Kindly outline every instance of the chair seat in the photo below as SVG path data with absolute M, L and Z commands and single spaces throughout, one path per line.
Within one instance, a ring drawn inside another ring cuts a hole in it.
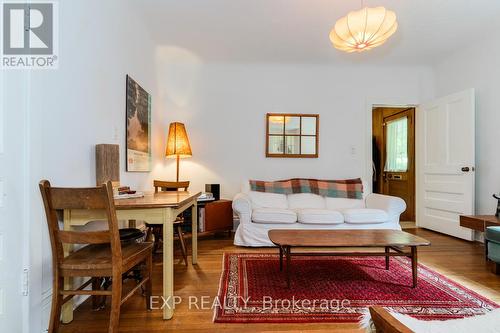
M 60 265 L 63 275 L 67 275 L 63 272 L 70 273 L 66 271 L 75 270 L 79 271 L 86 270 L 96 270 L 112 272 L 112 262 L 111 249 L 109 244 L 98 244 L 96 245 L 88 245 L 70 254 L 69 256 L 65 257 Z M 148 242 L 138 243 L 133 242 L 129 243 L 122 243 L 121 251 L 122 253 L 122 264 L 125 269 L 129 269 L 141 262 L 152 250 L 153 244 Z
M 485 233 L 485 238 L 489 241 L 495 242 L 500 244 L 500 227 L 496 226 L 489 226 L 491 227 L 487 227 Z

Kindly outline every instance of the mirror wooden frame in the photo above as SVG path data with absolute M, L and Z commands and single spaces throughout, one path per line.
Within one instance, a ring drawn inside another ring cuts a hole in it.
M 319 114 L 303 114 L 281 113 L 266 113 L 266 157 L 277 158 L 318 158 L 319 154 Z M 284 120 L 283 127 L 283 134 L 273 134 L 269 132 L 270 118 L 272 117 L 296 117 L 300 118 L 300 123 L 299 128 L 302 132 L 302 118 L 315 118 L 316 124 L 315 135 L 301 134 L 286 134 L 285 126 L 286 122 Z M 315 137 L 315 150 L 314 154 L 294 154 L 286 153 L 285 148 L 283 153 L 270 153 L 269 150 L 270 136 L 283 137 L 283 144 L 286 145 L 286 136 L 292 136 L 299 137 L 299 150 L 300 152 L 303 137 Z

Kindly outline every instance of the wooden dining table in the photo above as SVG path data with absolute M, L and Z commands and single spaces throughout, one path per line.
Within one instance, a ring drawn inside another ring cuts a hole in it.
M 198 228 L 197 213 L 197 199 L 201 192 L 193 193 L 185 191 L 172 192 L 145 193 L 143 197 L 124 199 L 115 199 L 116 214 L 119 221 L 126 220 L 144 221 L 150 224 L 163 225 L 163 300 L 158 303 L 163 306 L 163 319 L 171 319 L 174 312 L 174 291 L 173 252 L 174 232 L 173 223 L 178 215 L 190 208 L 192 212 L 192 265 L 197 264 L 197 232 Z M 64 230 L 71 230 L 76 227 L 81 227 L 92 221 L 106 220 L 104 211 L 79 209 L 66 209 L 63 213 Z M 69 300 L 62 309 L 62 323 L 70 323 L 73 319 L 73 301 Z M 71 278 L 66 278 L 65 283 L 65 288 L 70 289 L 73 283 Z M 65 245 L 65 256 L 73 250 L 72 245 Z

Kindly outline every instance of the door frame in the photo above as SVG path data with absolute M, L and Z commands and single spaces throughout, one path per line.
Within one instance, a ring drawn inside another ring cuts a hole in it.
M 372 161 L 373 152 L 372 149 L 372 118 L 373 108 L 378 107 L 412 108 L 415 108 L 415 115 L 418 111 L 419 101 L 408 99 L 406 101 L 395 98 L 374 98 L 372 99 L 367 99 L 365 107 L 365 117 L 366 121 L 365 126 L 365 167 L 363 179 L 364 179 L 368 188 L 366 192 L 371 193 L 373 192 L 371 180 L 373 176 Z M 417 165 L 415 159 L 415 168 Z M 417 208 L 417 202 L 414 207 Z M 415 144 L 416 142 L 416 136 L 415 138 Z
M 380 169 L 380 175 L 376 181 L 380 182 L 379 194 L 388 194 L 387 190 L 388 182 L 386 178 L 386 174 L 403 174 L 409 177 L 405 180 L 411 193 L 407 193 L 408 196 L 402 196 L 405 200 L 407 204 L 407 210 L 401 215 L 400 219 L 404 221 L 410 221 L 414 222 L 416 219 L 415 209 L 416 203 L 416 189 L 415 185 L 416 181 L 416 151 L 415 147 L 416 143 L 415 136 L 415 118 L 416 107 L 400 107 L 392 106 L 378 107 L 373 107 L 372 118 L 372 122 L 375 118 L 375 110 L 379 109 L 382 125 L 380 128 L 382 132 L 380 138 L 381 142 L 380 153 L 380 165 L 376 166 Z M 404 116 L 408 118 L 408 124 L 409 128 L 408 137 L 408 170 L 404 172 L 388 172 L 384 171 L 385 167 L 387 154 L 386 150 L 387 136 L 386 130 L 387 128 L 386 123 L 394 119 L 399 118 Z

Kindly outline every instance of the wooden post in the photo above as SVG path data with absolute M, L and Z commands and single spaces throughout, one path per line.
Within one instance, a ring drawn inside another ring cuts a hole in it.
M 287 284 L 287 288 L 290 288 L 291 283 L 290 281 L 290 277 L 291 271 L 290 273 L 291 259 L 291 248 L 290 246 L 286 246 L 286 266 Z
M 67 324 L 73 322 L 73 315 L 74 297 L 63 304 L 61 311 L 61 319 L 62 323 Z M 67 231 L 71 231 L 72 227 L 70 223 L 70 210 L 64 210 L 63 217 L 63 230 Z M 64 277 L 64 284 L 63 288 L 66 290 L 70 290 L 74 289 L 73 284 L 73 278 L 69 277 Z M 73 251 L 74 247 L 73 244 L 64 244 L 63 247 L 65 257 L 69 255 Z
M 390 258 L 387 254 L 391 253 L 390 252 L 390 248 L 389 247 L 385 247 L 385 251 L 386 255 L 385 260 L 385 267 L 386 265 L 385 269 L 388 270 L 389 270 Z
M 198 226 L 198 207 L 196 198 L 191 209 L 192 221 L 192 248 L 191 246 L 192 254 L 192 263 L 193 265 L 197 264 L 197 248 Z
M 279 247 L 279 263 L 280 271 L 284 270 L 283 269 L 283 249 L 281 245 Z
M 174 278 L 173 267 L 173 223 L 176 217 L 173 214 L 173 210 L 169 208 L 165 208 L 163 214 L 164 215 L 163 222 L 163 296 L 166 303 L 163 309 L 163 319 L 171 319 L 174 312 L 174 302 L 173 298 L 174 294 L 174 287 L 173 282 Z
M 98 144 L 95 149 L 96 157 L 96 185 L 100 186 L 110 180 L 113 184 L 114 187 L 116 183 L 119 187 L 120 176 L 119 171 L 119 145 L 113 144 Z

